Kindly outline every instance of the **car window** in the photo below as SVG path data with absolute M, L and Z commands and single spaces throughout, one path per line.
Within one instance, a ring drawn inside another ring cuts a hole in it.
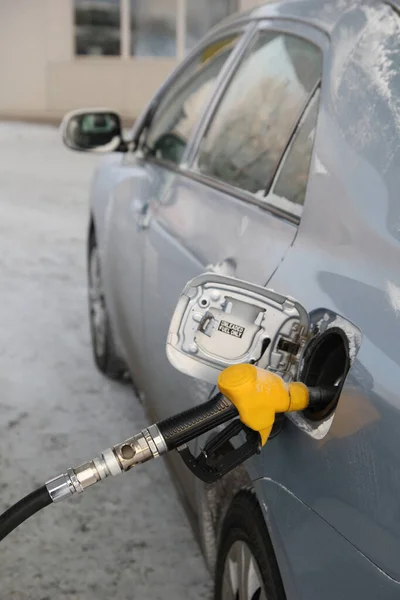
M 254 193 L 268 189 L 292 131 L 310 95 L 321 75 L 321 54 L 318 48 L 304 39 L 285 33 L 268 31 L 260 33 L 240 64 L 225 93 L 200 145 L 197 167 L 204 174 L 224 181 L 238 188 Z
M 306 192 L 310 165 L 314 140 L 319 104 L 319 91 L 315 95 L 307 108 L 287 152 L 276 178 L 276 182 L 272 186 L 271 191 L 265 199 L 268 203 L 280 208 L 297 216 L 301 216 L 303 206 Z
M 202 49 L 172 83 L 170 88 L 166 91 L 157 109 L 148 132 L 146 142 L 146 150 L 148 154 L 176 163 L 180 162 L 193 127 L 212 92 L 218 75 L 238 40 L 238 34 L 232 34 L 214 42 Z

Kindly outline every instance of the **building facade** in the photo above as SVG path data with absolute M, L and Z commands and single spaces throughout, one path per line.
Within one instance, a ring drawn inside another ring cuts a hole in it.
M 2 91 L 0 95 L 0 118 L 58 120 L 67 110 L 87 106 L 106 106 L 118 111 L 127 118 L 135 118 L 166 77 L 185 55 L 209 29 L 223 18 L 239 10 L 245 10 L 259 4 L 259 0 L 0 0 L 0 78 Z

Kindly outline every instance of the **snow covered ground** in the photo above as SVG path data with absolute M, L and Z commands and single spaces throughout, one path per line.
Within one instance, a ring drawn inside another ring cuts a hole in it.
M 98 373 L 92 363 L 87 320 L 85 260 L 88 185 L 97 157 L 70 152 L 63 147 L 57 130 L 46 126 L 0 123 L 0 511 L 67 467 L 87 460 L 103 449 L 141 429 L 147 421 L 129 386 L 110 383 Z M 134 598 L 199 600 L 210 597 L 210 579 L 172 484 L 161 461 L 154 461 L 129 474 L 102 483 L 80 496 L 50 507 L 27 522 L 0 544 L 0 600 L 130 600 Z

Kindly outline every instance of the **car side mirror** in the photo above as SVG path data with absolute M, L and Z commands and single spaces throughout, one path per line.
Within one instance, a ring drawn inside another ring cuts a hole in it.
M 112 111 L 100 109 L 91 109 L 74 111 L 67 114 L 62 121 L 61 126 L 61 131 L 64 144 L 70 149 L 82 151 L 91 151 L 105 153 L 118 150 L 120 151 L 124 150 L 125 144 L 122 137 L 122 131 L 121 120 L 118 114 Z
M 294 377 L 299 365 L 301 354 L 309 334 L 309 318 L 305 309 L 292 298 L 242 280 L 209 272 L 195 278 L 186 285 L 178 301 L 169 329 L 166 348 L 168 359 L 175 368 L 191 376 L 215 384 L 220 371 L 233 364 L 250 363 L 272 370 L 288 380 Z

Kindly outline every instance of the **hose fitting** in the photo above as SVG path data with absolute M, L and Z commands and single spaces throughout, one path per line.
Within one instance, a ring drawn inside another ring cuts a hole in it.
M 74 494 L 83 492 L 85 489 L 110 476 L 114 476 L 129 470 L 136 465 L 159 456 L 167 451 L 166 444 L 156 424 L 138 434 L 102 452 L 100 457 L 95 458 L 76 467 L 72 468 L 50 480 L 45 484 L 53 502 L 58 502 L 69 497 Z

